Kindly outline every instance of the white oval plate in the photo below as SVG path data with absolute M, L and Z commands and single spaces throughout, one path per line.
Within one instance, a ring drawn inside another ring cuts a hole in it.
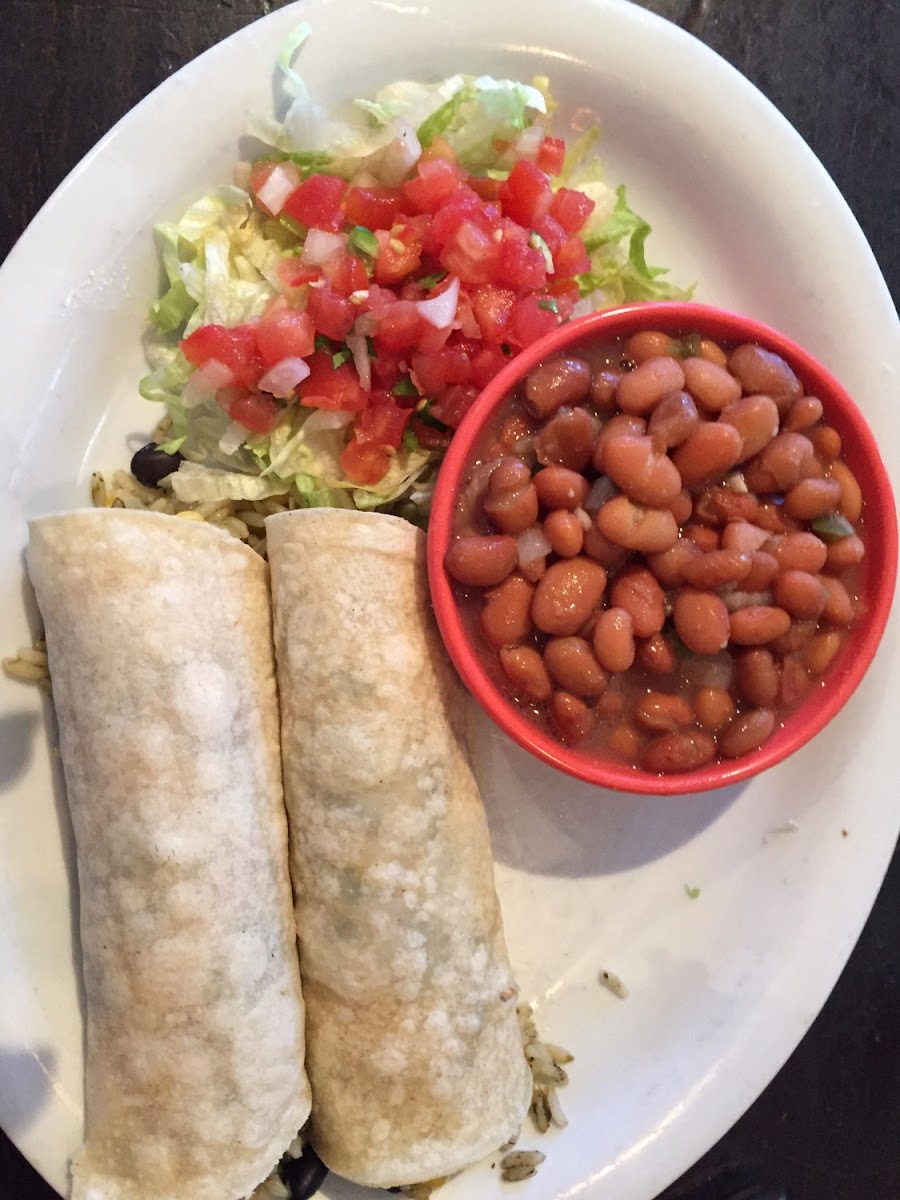
M 894 408 L 900 341 L 892 303 L 862 233 L 824 170 L 787 122 L 747 81 L 691 36 L 623 0 L 564 0 L 526 6 L 515 0 L 433 0 L 426 6 L 377 0 L 307 0 L 252 25 L 193 62 L 144 101 L 95 148 L 47 203 L 0 272 L 0 322 L 8 347 L 0 436 L 0 623 L 6 653 L 38 627 L 21 564 L 27 518 L 52 508 L 87 503 L 89 470 L 126 464 L 126 442 L 152 427 L 156 413 L 137 397 L 144 312 L 158 279 L 150 226 L 231 173 L 248 112 L 270 112 L 273 63 L 283 38 L 302 15 L 315 31 L 301 65 L 313 93 L 325 105 L 370 92 L 387 80 L 483 70 L 519 78 L 548 73 L 565 115 L 581 125 L 599 113 L 608 180 L 628 183 L 630 200 L 652 223 L 651 260 L 669 265 L 677 281 L 700 280 L 697 298 L 738 309 L 784 330 L 824 361 L 855 395 L 881 440 L 886 461 L 900 465 L 900 428 Z M 900 750 L 894 715 L 900 656 L 895 618 L 865 684 L 833 724 L 797 757 L 745 787 L 682 799 L 633 797 L 592 790 L 540 766 L 485 723 L 475 723 L 511 953 L 545 1035 L 574 1051 L 565 1130 L 523 1140 L 548 1152 L 536 1183 L 521 1185 L 522 1195 L 649 1200 L 719 1138 L 760 1092 L 803 1035 L 834 983 L 870 909 L 897 835 Z M 36 694 L 3 678 L 0 697 L 0 1122 L 41 1172 L 60 1190 L 82 1127 L 82 1030 L 73 919 L 72 847 L 49 719 Z M 500 1186 L 489 1161 L 441 1191 L 446 1200 L 496 1200 Z M 601 968 L 617 971 L 631 992 L 623 1002 L 598 985 Z M 333 1198 L 364 1194 L 332 1179 L 323 1192 Z M 791 819 L 798 831 L 768 836 Z

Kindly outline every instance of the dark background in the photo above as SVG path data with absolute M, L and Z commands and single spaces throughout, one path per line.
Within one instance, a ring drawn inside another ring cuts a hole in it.
M 900 858 L 897 854 L 869 921 L 841 979 L 803 1042 L 754 1106 L 706 1157 L 659 1200 L 840 1200 L 898 1200 L 900 1196 L 900 990 L 896 979 L 900 938 Z M 281 4 L 267 0 L 4 0 L 0 52 L 0 261 L 48 195 L 102 134 L 159 82 L 216 41 Z M 795 125 L 837 183 L 866 234 L 895 299 L 900 291 L 900 3 L 888 0 L 645 0 L 644 6 L 689 29 L 749 77 Z M 54 1200 L 55 1195 L 0 1134 L 0 1200 Z

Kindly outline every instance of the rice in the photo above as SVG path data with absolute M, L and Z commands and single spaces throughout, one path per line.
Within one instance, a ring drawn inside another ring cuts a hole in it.
M 93 506 L 103 508 L 115 507 L 158 512 L 188 520 L 201 521 L 222 529 L 266 558 L 265 520 L 267 516 L 294 510 L 302 506 L 297 497 L 287 493 L 258 501 L 238 500 L 221 500 L 190 503 L 179 501 L 170 489 L 163 486 L 154 488 L 143 485 L 129 471 L 118 469 L 109 474 L 97 472 L 91 476 L 91 494 Z
M 49 695 L 52 695 L 46 644 L 42 638 L 35 641 L 31 647 L 25 646 L 19 647 L 14 656 L 3 658 L 0 662 L 7 676 L 21 682 L 35 683 Z
M 561 1129 L 568 1124 L 556 1088 L 568 1084 L 568 1076 L 563 1067 L 573 1061 L 573 1056 L 566 1050 L 552 1043 L 544 1042 L 539 1038 L 536 1024 L 533 1018 L 533 1009 L 527 1005 L 520 1005 L 517 1010 L 524 1055 L 532 1074 L 533 1082 L 532 1101 L 528 1112 L 537 1131 L 542 1134 L 548 1131 L 552 1124 Z M 535 1162 L 527 1174 L 502 1175 L 508 1182 L 529 1177 L 536 1171 L 539 1162 Z M 544 1161 L 541 1154 L 539 1161 Z

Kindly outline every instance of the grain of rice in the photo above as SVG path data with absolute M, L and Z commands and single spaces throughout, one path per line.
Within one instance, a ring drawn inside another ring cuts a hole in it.
M 538 1167 L 545 1159 L 545 1155 L 539 1151 L 531 1151 L 517 1150 L 506 1155 L 501 1161 L 501 1178 L 507 1182 L 517 1182 L 532 1177 L 536 1172 Z
M 551 1113 L 547 1097 L 546 1089 L 536 1084 L 533 1088 L 532 1097 L 529 1113 L 538 1132 L 542 1134 L 548 1132 L 551 1122 Z
M 621 999 L 627 998 L 628 994 L 628 989 L 620 978 L 613 972 L 606 970 L 601 970 L 599 977 L 601 984 L 616 996 Z
M 568 1121 L 563 1111 L 556 1088 L 551 1086 L 547 1088 L 547 1101 L 552 1122 L 559 1128 L 567 1127 Z

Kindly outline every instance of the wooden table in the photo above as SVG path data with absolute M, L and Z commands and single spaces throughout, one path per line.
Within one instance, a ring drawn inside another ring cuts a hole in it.
M 776 1200 L 896 1200 L 900 1195 L 900 991 L 897 980 L 900 915 L 900 859 L 897 855 L 871 917 L 838 986 L 794 1055 L 751 1109 L 706 1157 L 659 1200 Z M 277 6 L 267 0 L 5 0 L 0 48 L 0 260 L 52 190 L 101 135 L 155 85 L 214 42 Z M 898 238 L 900 159 L 897 53 L 900 43 L 900 10 L 896 0 L 660 0 L 645 0 L 645 6 L 685 27 L 729 60 L 765 92 L 803 135 L 837 183 L 864 229 L 895 297 L 900 293 L 900 242 Z M 55 1195 L 0 1134 L 0 1200 L 52 1200 Z

